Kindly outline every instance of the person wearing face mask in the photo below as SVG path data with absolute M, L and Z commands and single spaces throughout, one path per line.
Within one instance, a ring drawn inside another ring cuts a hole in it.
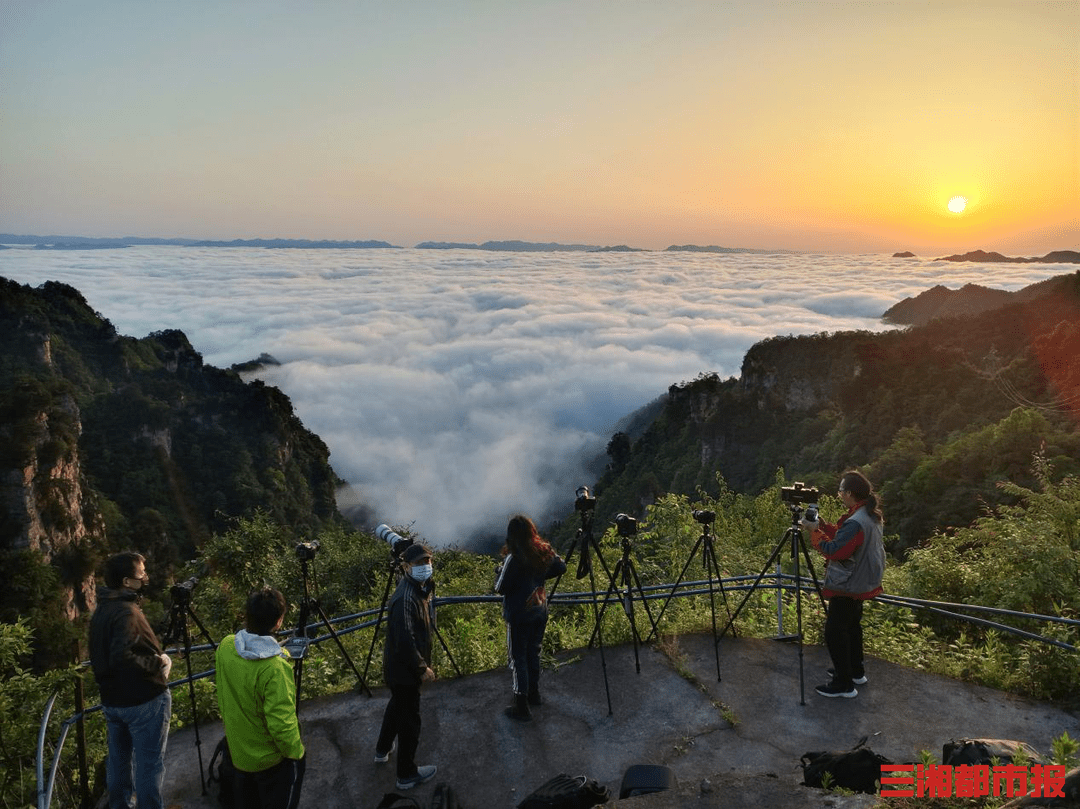
M 830 602 L 824 630 L 825 640 L 834 667 L 829 670 L 830 682 L 814 688 L 819 695 L 832 698 L 855 698 L 858 692 L 854 685 L 867 683 L 863 655 L 863 635 L 861 623 L 864 602 L 881 593 L 885 561 L 883 541 L 883 517 L 880 500 L 866 477 L 857 471 L 844 472 L 839 485 L 838 496 L 849 511 L 835 524 L 803 520 L 803 524 L 811 533 L 811 544 L 828 560 L 821 595 Z
M 421 728 L 420 693 L 422 685 L 436 679 L 431 666 L 432 636 L 435 630 L 435 611 L 432 599 L 434 588 L 431 550 L 420 543 L 414 543 L 405 549 L 401 558 L 403 575 L 388 604 L 383 663 L 384 679 L 392 694 L 385 711 L 375 753 L 375 763 L 386 763 L 396 748 L 397 789 L 408 790 L 433 778 L 437 770 L 435 765 L 417 765 L 415 759 Z
M 104 565 L 104 586 L 97 589 L 97 606 L 90 621 L 89 634 L 90 657 L 106 723 L 108 751 L 106 770 L 109 809 L 126 809 L 133 805 L 132 796 L 137 796 L 139 809 L 161 809 L 163 805 L 161 790 L 164 776 L 164 757 L 171 715 L 171 695 L 168 687 L 171 659 L 165 654 L 138 603 L 149 582 L 143 555 L 128 551 L 111 556 Z

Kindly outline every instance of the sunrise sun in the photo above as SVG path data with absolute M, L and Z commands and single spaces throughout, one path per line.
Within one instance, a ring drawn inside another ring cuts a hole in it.
M 948 203 L 948 209 L 952 212 L 956 214 L 962 213 L 964 211 L 967 204 L 967 199 L 962 196 L 953 196 Z

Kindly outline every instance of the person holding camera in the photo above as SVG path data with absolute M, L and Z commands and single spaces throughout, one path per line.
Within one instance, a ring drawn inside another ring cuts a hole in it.
M 277 642 L 274 633 L 281 627 L 286 610 L 284 595 L 274 588 L 264 587 L 251 593 L 247 599 L 245 628 L 222 639 L 215 656 L 218 699 L 230 756 L 235 767 L 234 802 L 237 809 L 294 809 L 298 806 L 306 765 L 305 749 L 301 739 L 297 710 L 294 674 L 288 655 Z
M 514 704 L 505 710 L 506 715 L 515 720 L 528 721 L 532 718 L 530 705 L 540 705 L 542 701 L 539 692 L 540 652 L 548 618 L 548 611 L 545 581 L 566 572 L 566 564 L 549 543 L 542 539 L 531 519 L 523 515 L 516 515 L 508 522 L 506 542 L 502 550 L 504 560 L 497 572 L 495 591 L 503 596 L 502 612 L 507 625 L 508 660 L 512 675 Z
M 104 565 L 104 586 L 97 590 L 97 606 L 90 621 L 89 634 L 90 657 L 106 723 L 108 751 L 106 770 L 109 809 L 125 809 L 132 805 L 133 792 L 141 809 L 161 809 L 165 751 L 171 715 L 171 694 L 168 687 L 171 659 L 165 654 L 138 603 L 149 582 L 143 555 L 129 551 L 112 555 Z
M 411 789 L 433 778 L 437 770 L 436 765 L 416 765 L 415 759 L 421 728 L 420 693 L 422 685 L 435 681 L 435 674 L 431 666 L 432 638 L 436 624 L 433 596 L 434 588 L 431 550 L 419 543 L 412 543 L 401 554 L 402 577 L 387 606 L 388 613 L 383 662 L 384 679 L 391 693 L 384 715 L 376 747 L 375 763 L 386 763 L 397 746 L 397 788 L 403 790 Z
M 830 682 L 815 688 L 817 693 L 826 697 L 855 698 L 858 693 L 854 685 L 867 683 L 864 665 L 862 619 L 863 603 L 881 593 L 885 561 L 883 541 L 883 517 L 878 496 L 865 476 L 854 470 L 843 473 L 837 493 L 848 511 L 835 525 L 804 519 L 803 525 L 811 531 L 811 543 L 827 560 L 822 596 L 830 602 L 824 629 L 825 640 L 833 665 Z

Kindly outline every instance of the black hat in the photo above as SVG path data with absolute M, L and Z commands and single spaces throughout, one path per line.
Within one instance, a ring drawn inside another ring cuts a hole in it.
M 432 555 L 431 549 L 420 543 L 414 543 L 405 549 L 402 555 L 403 561 L 410 563 L 414 562 L 425 556 L 430 558 Z

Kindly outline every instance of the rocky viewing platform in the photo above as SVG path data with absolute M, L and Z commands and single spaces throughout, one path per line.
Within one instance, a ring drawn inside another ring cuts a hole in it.
M 510 809 L 556 774 L 584 775 L 609 788 L 614 806 L 626 769 L 637 764 L 664 765 L 676 775 L 678 788 L 630 799 L 617 805 L 644 809 L 772 807 L 872 807 L 888 800 L 864 794 L 845 796 L 802 786 L 801 755 L 812 751 L 849 749 L 867 736 L 866 746 L 896 763 L 916 763 L 925 749 L 940 761 L 944 744 L 960 738 L 998 738 L 1026 742 L 1046 757 L 1062 732 L 1080 737 L 1080 717 L 1055 707 L 883 661 L 867 662 L 868 681 L 855 699 L 825 699 L 813 692 L 830 664 L 826 648 L 773 640 L 724 637 L 719 645 L 719 682 L 712 634 L 697 634 L 639 648 L 640 673 L 636 673 L 632 645 L 560 653 L 555 670 L 542 673 L 543 702 L 529 723 L 518 723 L 502 715 L 510 696 L 509 674 L 502 669 L 432 683 L 421 695 L 423 726 L 417 760 L 440 768 L 433 780 L 407 793 L 426 808 L 437 783 L 448 782 L 468 809 Z M 370 698 L 358 692 L 303 701 L 300 712 L 308 763 L 300 807 L 373 809 L 385 793 L 396 792 L 394 765 L 373 763 L 374 745 L 389 691 L 379 686 Z M 180 809 L 213 809 L 217 798 L 202 794 L 193 731 L 176 732 L 169 739 L 165 794 L 167 805 Z M 220 722 L 200 728 L 204 765 L 222 734 Z M 314 654 L 338 655 L 329 643 Z M 800 662 L 806 694 L 800 689 Z

